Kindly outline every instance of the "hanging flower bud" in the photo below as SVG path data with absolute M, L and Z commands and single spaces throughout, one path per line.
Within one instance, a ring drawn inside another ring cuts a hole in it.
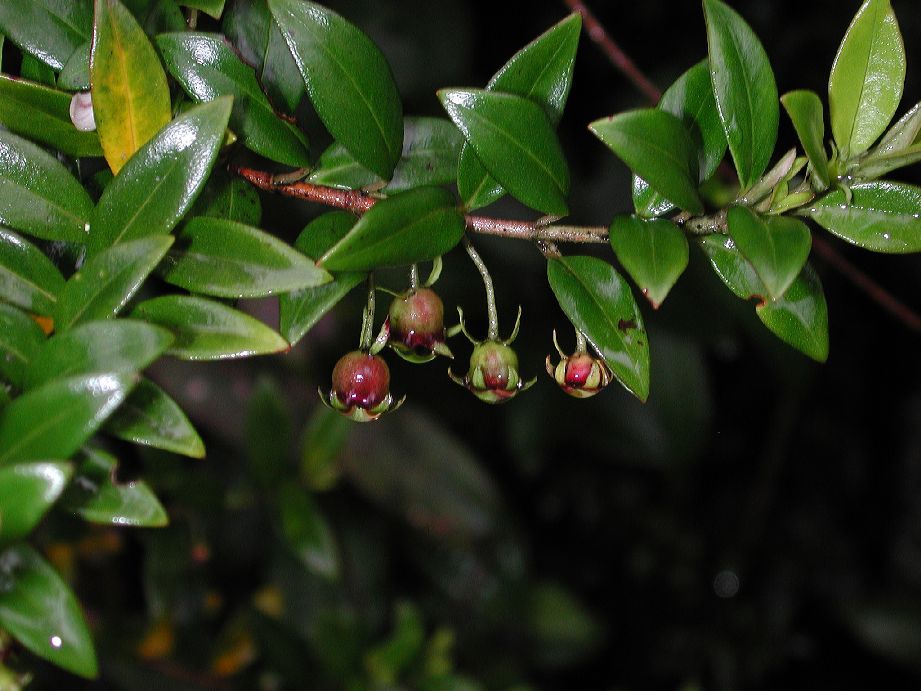
M 96 130 L 96 126 L 91 95 L 89 91 L 82 91 L 74 94 L 71 101 L 69 112 L 71 120 L 77 130 L 84 132 L 88 132 Z
M 411 362 L 419 363 L 431 361 L 438 355 L 454 357 L 445 341 L 444 312 L 442 300 L 432 289 L 425 287 L 408 291 L 394 298 L 390 306 L 385 328 L 388 329 L 388 343 L 398 355 Z
M 320 396 L 324 403 L 356 422 L 368 422 L 376 419 L 386 412 L 399 408 L 404 399 L 395 402 L 389 390 L 390 380 L 389 368 L 382 357 L 362 351 L 352 351 L 341 358 L 335 366 L 332 375 L 332 388 L 327 396 L 321 391 Z
M 454 381 L 469 390 L 482 401 L 492 404 L 502 403 L 514 397 L 518 392 L 526 390 L 535 383 L 536 378 L 526 382 L 522 380 L 518 368 L 518 357 L 514 350 L 503 342 L 487 340 L 476 345 L 471 355 L 469 370 L 464 378 L 459 377 L 449 370 L 449 374 Z
M 585 338 L 577 330 L 577 349 L 575 353 L 567 356 L 558 344 L 555 330 L 552 338 L 562 360 L 554 367 L 551 362 L 550 355 L 546 359 L 546 368 L 549 375 L 554 378 L 557 383 L 565 393 L 577 398 L 587 398 L 596 394 L 608 385 L 612 379 L 611 370 L 603 360 L 588 354 L 585 349 Z

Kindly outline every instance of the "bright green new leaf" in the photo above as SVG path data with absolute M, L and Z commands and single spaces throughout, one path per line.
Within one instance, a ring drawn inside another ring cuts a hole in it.
M 609 234 L 611 245 L 618 259 L 654 307 L 658 308 L 687 266 L 689 256 L 688 243 L 682 231 L 672 222 L 664 219 L 646 220 L 631 216 L 616 216 L 611 224 Z
M 0 224 L 43 239 L 81 243 L 86 241 L 86 226 L 93 208 L 92 200 L 82 186 L 58 160 L 36 145 L 9 132 L 0 130 Z
M 487 86 L 487 90 L 514 94 L 527 98 L 544 107 L 553 126 L 558 124 L 570 91 L 576 55 L 582 24 L 581 15 L 573 14 L 556 24 L 516 53 L 493 77 Z M 505 190 L 486 170 L 470 146 L 464 145 L 457 169 L 458 188 L 466 208 L 473 209 L 488 205 L 505 195 Z
M 787 93 L 780 99 L 789 116 L 804 150 L 809 159 L 813 175 L 823 189 L 829 186 L 830 180 L 827 156 L 824 143 L 825 130 L 824 121 L 824 108 L 818 95 L 811 91 L 805 90 L 797 90 Z
M 331 271 L 368 271 L 381 266 L 395 266 L 430 260 L 446 253 L 459 242 L 464 232 L 465 222 L 455 204 L 453 196 L 444 189 L 435 187 L 421 187 L 379 201 L 353 226 L 349 232 L 319 259 L 318 264 Z
M 168 295 L 141 302 L 132 313 L 134 317 L 161 325 L 172 331 L 176 339 L 168 354 L 187 360 L 215 360 L 246 357 L 283 351 L 290 346 L 280 335 L 261 322 L 246 314 L 215 301 L 191 296 Z
M 102 424 L 122 402 L 136 383 L 137 375 L 105 373 L 56 380 L 20 396 L 0 412 L 0 466 L 18 461 L 51 458 L 69 458 Z
M 120 244 L 103 251 L 89 260 L 69 279 L 60 292 L 54 315 L 56 332 L 61 333 L 78 323 L 112 318 L 124 307 L 164 256 L 175 240 L 171 235 L 157 235 Z
M 53 380 L 94 373 L 128 373 L 140 371 L 149 365 L 171 345 L 173 338 L 168 330 L 136 320 L 120 319 L 106 321 L 88 322 L 48 339 L 37 352 L 27 373 L 24 388 L 33 389 Z
M 189 213 L 191 217 L 204 216 L 234 221 L 257 227 L 262 220 L 262 208 L 259 195 L 255 188 L 244 180 L 223 170 L 219 169 L 213 172 L 192 209 Z
M 28 366 L 45 339 L 44 334 L 35 321 L 25 313 L 14 307 L 0 303 L 0 377 L 17 387 L 21 387 Z
M 774 76 L 766 52 L 755 34 L 738 13 L 719 0 L 703 0 L 707 29 L 711 80 L 720 118 L 743 190 L 754 184 L 765 170 L 773 152 L 776 140 L 779 120 L 778 94 Z
M 364 166 L 384 179 L 389 179 L 400 155 L 403 138 L 402 105 L 391 70 L 380 50 L 363 32 L 339 15 L 320 5 L 302 0 L 269 0 L 269 6 L 303 77 L 314 108 L 328 130 Z
M 821 226 L 836 236 L 865 249 L 886 253 L 909 253 L 921 251 L 921 219 L 918 214 L 921 207 L 921 188 L 906 184 L 886 181 L 872 181 L 851 186 L 851 199 L 849 204 L 843 190 L 835 190 L 812 204 L 808 211 L 810 217 Z
M 885 130 L 895 113 L 902 96 L 906 66 L 904 47 L 900 30 L 889 0 L 866 0 L 855 15 L 842 41 L 832 67 L 829 82 L 829 99 L 831 126 L 842 160 L 849 160 L 864 152 Z
M 157 44 L 170 73 L 193 99 L 199 102 L 206 102 L 225 95 L 234 96 L 234 105 L 230 120 L 230 127 L 245 147 L 273 161 L 295 167 L 310 166 L 310 161 L 306 137 L 297 127 L 277 116 L 256 79 L 253 69 L 242 62 L 221 35 L 183 32 L 157 36 Z
M 3 0 L 0 4 L 0 33 L 7 35 L 17 47 L 56 70 L 60 70 L 76 49 L 91 38 L 93 17 L 91 0 Z
M 127 399 L 107 422 L 104 428 L 106 432 L 115 436 L 133 443 L 160 449 L 194 458 L 203 458 L 205 454 L 205 447 L 199 435 L 179 405 L 158 386 L 147 378 L 142 378 Z
M 921 161 L 921 145 L 915 145 L 894 153 L 879 156 L 873 155 L 863 158 L 855 172 L 854 177 L 866 180 L 875 179 L 894 170 L 914 164 Z
M 216 19 L 220 19 L 222 13 L 225 5 L 225 0 L 179 0 L 179 4 L 183 6 L 200 10 L 212 17 Z
M 921 108 L 921 101 L 914 106 L 894 125 L 882 136 L 878 144 L 870 154 L 870 158 L 877 156 L 883 156 L 897 153 L 915 145 L 921 143 Z
M 589 129 L 617 155 L 638 176 L 647 182 L 655 191 L 681 208 L 694 213 L 702 213 L 703 206 L 697 191 L 697 153 L 688 131 L 679 119 L 670 113 L 655 109 L 642 109 L 626 112 L 590 123 Z
M 764 284 L 771 299 L 775 300 L 783 295 L 800 273 L 808 257 L 811 246 L 811 234 L 805 224 L 797 218 L 778 216 L 759 217 L 747 207 L 735 206 L 730 209 L 727 217 L 729 234 L 738 249 L 751 264 Z
M 147 484 L 141 481 L 118 482 L 115 477 L 118 463 L 114 457 L 100 450 L 88 449 L 84 451 L 85 458 L 77 471 L 76 479 L 61 502 L 66 508 L 89 522 L 107 525 L 142 527 L 161 527 L 168 525 L 168 517 L 165 510 Z
M 0 544 L 8 544 L 27 537 L 64 490 L 74 470 L 69 463 L 59 462 L 40 462 L 34 463 L 15 464 L 0 469 Z
M 230 97 L 223 97 L 214 101 L 191 108 L 168 125 L 135 154 L 103 192 L 91 219 L 88 250 L 94 255 L 113 245 L 148 236 L 168 234 L 193 204 L 210 173 L 223 140 L 232 105 Z
M 11 131 L 60 151 L 68 156 L 79 157 L 101 156 L 102 152 L 96 132 L 80 132 L 74 126 L 70 117 L 71 95 L 35 83 L 0 75 L 0 123 Z
M 332 530 L 327 520 L 308 491 L 293 483 L 285 483 L 279 491 L 278 501 L 279 521 L 282 535 L 287 546 L 308 570 L 331 580 L 335 580 L 339 574 L 339 552 Z
M 157 54 L 144 32 L 128 9 L 118 0 L 95 0 L 94 32 L 90 63 L 91 92 L 95 119 L 103 151 L 113 173 L 117 174 L 134 154 L 171 120 L 171 101 L 165 74 Z
M 354 288 L 364 280 L 366 274 L 358 272 L 346 273 L 337 273 L 331 283 L 282 295 L 279 300 L 280 313 L 279 321 L 281 334 L 294 346 L 317 322 Z M 346 235 L 356 222 L 356 218 L 344 210 L 327 213 L 314 220 L 301 232 L 295 244 L 296 248 L 309 257 L 319 257 Z
M 52 263 L 40 249 L 13 232 L 0 227 L 0 302 L 5 302 L 15 305 L 35 314 L 48 316 L 53 313 L 58 296 L 64 287 L 64 279 L 57 267 Z
M 569 214 L 566 199 L 570 187 L 570 179 L 565 157 L 553 128 L 543 108 L 526 98 L 510 94 L 480 90 L 442 90 L 437 93 L 443 106 L 473 148 L 482 164 L 499 183 L 522 203 L 546 214 L 561 216 Z
M 18 544 L 0 553 L 0 584 L 0 627 L 36 655 L 66 670 L 87 678 L 95 678 L 98 670 L 92 639 L 75 596 L 68 586 L 38 552 L 26 544 Z
M 649 390 L 649 362 L 648 339 L 638 307 L 626 282 L 611 265 L 597 258 L 585 256 L 553 258 L 548 263 L 548 281 L 563 311 L 570 320 L 586 337 L 603 358 L 621 384 L 642 401 L 646 400 Z
M 331 281 L 332 277 L 299 252 L 277 238 L 251 226 L 215 218 L 197 217 L 189 221 L 182 229 L 162 268 L 162 275 L 167 282 L 196 293 L 221 297 L 261 297 L 320 285 Z

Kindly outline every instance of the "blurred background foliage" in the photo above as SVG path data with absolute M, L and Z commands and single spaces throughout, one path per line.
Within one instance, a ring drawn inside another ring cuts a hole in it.
M 100 647 L 101 681 L 83 682 L 36 662 L 35 689 L 517 689 L 917 689 L 921 674 L 921 372 L 916 364 L 919 338 L 821 260 L 814 260 L 829 299 L 831 355 L 824 367 L 808 361 L 761 328 L 751 309 L 724 290 L 699 253 L 659 313 L 644 312 L 651 335 L 651 394 L 645 406 L 615 387 L 587 401 L 568 399 L 542 371 L 554 327 L 567 345 L 571 336 L 546 284 L 544 258 L 526 243 L 478 241 L 495 277 L 501 319 L 509 325 L 519 303 L 525 312 L 519 348 L 524 376 L 542 375 L 537 386 L 505 407 L 486 407 L 449 381 L 439 363 L 417 368 L 390 357 L 394 393 L 409 395 L 405 409 L 372 425 L 354 426 L 319 406 L 316 387 L 326 388 L 335 359 L 357 344 L 362 296 L 354 294 L 287 355 L 216 364 L 161 360 L 149 374 L 183 405 L 207 443 L 207 460 L 192 461 L 128 445 L 113 445 L 123 479 L 142 474 L 162 499 L 172 523 L 161 531 L 94 527 L 62 517 L 44 524 L 38 542 L 79 593 Z M 409 114 L 441 115 L 435 88 L 483 84 L 509 56 L 567 12 L 561 2 L 429 0 L 333 0 L 329 5 L 368 31 L 391 61 Z M 593 224 L 631 208 L 628 172 L 583 126 L 599 116 L 646 104 L 588 40 L 582 40 L 569 108 L 559 130 L 573 170 L 573 221 Z M 739 0 L 733 4 L 763 39 L 781 89 L 825 89 L 830 62 L 857 3 Z M 698 1 L 618 3 L 598 1 L 593 9 L 617 41 L 663 87 L 707 53 Z M 910 304 L 921 307 L 918 256 L 878 256 L 835 242 L 836 249 Z M 449 313 L 462 304 L 474 333 L 486 332 L 481 282 L 465 256 L 449 255 L 439 289 Z M 921 4 L 894 0 L 909 55 L 904 105 L 921 100 Z M 263 197 L 265 227 L 291 240 L 320 209 L 279 197 Z M 301 103 L 315 152 L 324 147 L 322 127 Z M 267 320 L 275 319 L 275 301 L 249 301 L 245 309 Z M 527 212 L 506 200 L 491 212 L 519 216 Z M 406 277 L 393 272 L 379 282 L 398 291 Z M 794 132 L 784 119 L 779 140 L 794 145 Z M 456 341 L 461 370 L 470 350 Z

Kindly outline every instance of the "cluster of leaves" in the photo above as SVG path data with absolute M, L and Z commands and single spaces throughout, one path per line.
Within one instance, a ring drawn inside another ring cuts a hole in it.
M 196 458 L 204 455 L 202 441 L 176 401 L 141 373 L 162 354 L 192 360 L 217 360 L 280 352 L 297 342 L 371 271 L 437 259 L 462 241 L 466 212 L 510 196 L 552 220 L 568 213 L 569 171 L 555 131 L 569 93 L 581 24 L 577 14 L 560 22 L 512 57 L 484 88 L 450 88 L 437 93 L 449 118 L 404 117 L 394 78 L 381 51 L 354 25 L 325 7 L 302 0 L 235 1 L 79 0 L 69 3 L 5 0 L 0 7 L 0 30 L 22 53 L 17 77 L 0 74 L 0 408 L 0 628 L 39 656 L 78 674 L 93 676 L 97 668 L 89 633 L 70 589 L 27 539 L 51 508 L 96 522 L 152 526 L 165 524 L 165 511 L 144 482 L 116 483 L 117 461 L 103 435 Z M 877 178 L 921 158 L 921 105 L 887 130 L 901 96 L 906 64 L 901 38 L 888 0 L 867 0 L 854 18 L 835 60 L 829 85 L 832 150 L 825 149 L 823 108 L 817 95 L 795 90 L 782 98 L 807 155 L 788 153 L 770 170 L 779 116 L 776 86 L 764 49 L 744 20 L 719 0 L 704 0 L 710 57 L 681 76 L 656 107 L 595 121 L 591 130 L 632 168 L 636 215 L 615 218 L 609 234 L 618 261 L 656 307 L 688 264 L 688 235 L 695 238 L 733 294 L 757 301 L 757 315 L 773 333 L 818 361 L 827 357 L 827 311 L 820 283 L 807 262 L 811 236 L 801 217 L 867 249 L 891 253 L 921 251 L 921 189 Z M 595 256 L 551 256 L 547 277 L 563 311 L 625 387 L 643 401 L 649 393 L 649 350 L 642 316 L 627 282 L 612 264 Z M 304 230 L 292 247 L 261 228 L 261 203 L 255 192 L 217 163 L 242 148 L 279 165 L 307 168 L 310 183 L 373 192 L 378 200 L 364 216 L 326 215 Z M 730 206 L 706 215 L 707 189 L 729 147 L 741 189 Z M 294 114 L 305 95 L 334 141 L 315 162 Z M 280 328 L 272 329 L 227 301 L 280 295 Z M 293 543 L 314 514 L 296 487 L 280 493 Z M 97 130 L 80 132 L 71 121 L 71 93 L 89 90 Z M 223 34 L 191 31 L 180 5 L 220 20 Z

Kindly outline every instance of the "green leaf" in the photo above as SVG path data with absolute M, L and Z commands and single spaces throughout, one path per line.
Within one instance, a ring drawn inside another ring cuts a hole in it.
M 12 231 L 0 228 L 0 301 L 7 302 L 39 315 L 52 315 L 57 298 L 64 286 L 64 279 L 57 267 L 49 260 L 41 250 Z
M 921 136 L 921 101 L 914 106 L 894 125 L 882 136 L 878 144 L 871 153 L 869 157 L 882 156 L 899 152 L 920 143 Z
M 390 194 L 426 185 L 446 185 L 452 183 L 456 180 L 458 156 L 465 141 L 455 126 L 444 118 L 422 117 L 406 117 L 404 121 L 404 138 L 401 158 L 385 191 Z
M 95 0 L 95 19 L 90 65 L 91 89 L 94 115 L 103 151 L 111 169 L 116 174 L 134 154 L 171 120 L 171 103 L 166 77 L 156 52 L 132 14 L 117 0 Z
M 894 170 L 914 164 L 921 161 L 921 145 L 916 145 L 897 152 L 879 156 L 875 155 L 868 156 L 862 160 L 854 172 L 853 177 L 861 179 L 875 179 Z
M 205 454 L 205 447 L 199 435 L 179 405 L 158 386 L 150 380 L 142 378 L 123 404 L 107 422 L 104 428 L 106 432 L 122 439 L 138 444 L 164 450 L 193 458 L 203 458 Z
M 26 54 L 22 56 L 19 75 L 22 79 L 42 85 L 54 88 L 56 85 L 56 75 L 52 68 L 30 55 Z
M 223 140 L 232 105 L 231 98 L 223 98 L 193 107 L 177 118 L 139 150 L 106 188 L 96 207 L 91 220 L 88 249 L 93 254 L 113 245 L 148 236 L 168 234 L 193 204 L 210 173 Z
M 220 19 L 222 13 L 225 5 L 225 0 L 180 0 L 180 4 L 183 6 L 200 10 L 212 17 L 216 19 Z
M 661 219 L 647 221 L 633 216 L 616 216 L 611 225 L 609 235 L 611 245 L 618 259 L 656 310 L 687 266 L 689 254 L 687 241 L 682 231 L 670 221 Z
M 46 561 L 32 548 L 23 543 L 9 548 L 0 554 L 0 626 L 33 653 L 66 670 L 87 678 L 95 678 L 97 674 L 97 663 L 91 636 L 77 601 L 69 587 Z
M 80 132 L 74 126 L 70 117 L 70 94 L 33 83 L 0 75 L 0 123 L 11 131 L 35 141 L 54 148 L 69 156 L 78 157 L 101 156 L 102 152 L 97 134 L 93 132 Z
M 290 465 L 292 430 L 292 418 L 289 405 L 282 390 L 274 379 L 262 376 L 257 381 L 254 391 L 250 397 L 246 415 L 245 444 L 250 475 L 261 487 L 274 490 L 290 473 Z
M 85 458 L 78 469 L 75 480 L 62 501 L 66 508 L 89 522 L 107 525 L 142 527 L 161 527 L 169 524 L 166 511 L 148 485 L 142 481 L 132 481 L 121 483 L 116 480 L 117 460 L 106 452 L 88 448 L 84 453 Z
M 743 190 L 754 184 L 766 169 L 774 149 L 779 121 L 778 94 L 774 77 L 768 58 L 760 41 L 741 16 L 719 0 L 704 0 L 703 4 L 706 18 L 712 86 L 722 124 Z
M 618 380 L 632 393 L 642 401 L 646 400 L 649 390 L 649 362 L 648 341 L 641 315 L 628 285 L 612 266 L 597 258 L 585 256 L 553 258 L 548 263 L 548 281 L 563 311 L 577 329 L 583 332 L 592 345 L 604 359 Z
M 350 231 L 321 257 L 318 264 L 331 271 L 368 271 L 381 266 L 395 266 L 430 260 L 446 253 L 460 241 L 465 229 L 465 220 L 457 209 L 452 195 L 444 189 L 433 187 L 421 187 L 379 201 L 352 227 Z
M 305 92 L 305 85 L 283 36 L 268 8 L 267 0 L 232 0 L 223 15 L 223 32 L 231 41 L 246 63 L 254 67 L 258 80 L 274 105 L 291 113 L 295 111 Z
M 122 310 L 164 256 L 175 240 L 172 236 L 156 235 L 117 245 L 101 252 L 89 260 L 67 282 L 59 294 L 58 303 L 54 312 L 56 332 L 60 333 L 79 323 L 112 318 Z
M 581 14 L 573 14 L 556 24 L 519 51 L 494 75 L 487 86 L 487 90 L 514 94 L 530 99 L 544 108 L 552 124 L 556 126 L 560 120 L 572 84 L 572 76 L 582 23 Z M 505 190 L 486 170 L 470 146 L 466 144 L 462 149 L 457 175 L 459 191 L 467 209 L 473 209 L 488 205 L 505 195 Z
M 341 472 L 338 462 L 352 427 L 348 418 L 325 406 L 316 406 L 303 435 L 301 455 L 301 474 L 304 481 L 312 491 L 325 491 L 331 489 L 336 483 Z
M 7 544 L 27 537 L 62 493 L 70 479 L 74 469 L 69 463 L 59 462 L 38 462 L 40 463 L 17 464 L 0 468 L 0 544 Z
M 505 189 L 521 202 L 546 214 L 561 216 L 569 214 L 566 199 L 570 187 L 569 173 L 564 155 L 552 126 L 543 109 L 532 101 L 517 95 L 479 90 L 442 90 L 437 93 L 443 106 L 475 151 L 480 161 Z
M 184 30 L 187 26 L 186 20 L 178 4 L 172 0 L 123 0 L 124 4 L 134 15 L 148 36 L 153 37 L 159 34 Z
M 241 312 L 214 301 L 190 296 L 170 295 L 144 301 L 136 307 L 132 316 L 161 325 L 171 330 L 177 339 L 168 353 L 182 359 L 193 360 L 214 360 L 236 358 L 279 352 L 287 349 L 289 345 L 281 336 L 261 322 Z
M 365 278 L 365 273 L 338 273 L 330 283 L 285 294 L 279 298 L 280 314 L 279 321 L 281 334 L 294 346 L 320 319 Z M 309 257 L 321 256 L 332 246 L 344 237 L 356 223 L 355 217 L 344 211 L 334 211 L 323 215 L 313 221 L 301 232 L 295 244 L 296 248 Z
M 811 234 L 805 224 L 798 219 L 780 216 L 760 217 L 746 207 L 736 206 L 730 209 L 727 217 L 729 234 L 739 251 L 752 265 L 766 288 L 771 299 L 775 300 L 783 295 L 800 273 L 808 257 L 811 246 Z
M 36 322 L 21 310 L 11 306 L 0 304 L 0 377 L 17 387 L 21 387 L 28 366 L 45 339 L 44 334 Z
M 88 91 L 90 87 L 90 66 L 91 42 L 87 41 L 75 50 L 66 62 L 58 77 L 58 87 L 70 91 Z
M 288 291 L 317 286 L 332 280 L 330 275 L 287 244 L 260 230 L 246 225 L 214 218 L 197 217 L 189 221 L 183 228 L 162 269 L 162 275 L 167 282 L 193 292 L 220 297 L 262 297 Z
M 298 128 L 277 116 L 257 81 L 253 69 L 244 64 L 221 35 L 183 32 L 157 36 L 157 43 L 169 71 L 191 97 L 199 102 L 207 102 L 224 95 L 234 96 L 234 105 L 230 119 L 230 127 L 247 148 L 273 161 L 296 167 L 310 166 L 310 161 L 306 137 Z
M 101 425 L 122 402 L 136 382 L 137 375 L 104 373 L 57 380 L 20 396 L 0 412 L 0 466 L 18 461 L 51 458 L 69 458 Z
M 301 0 L 269 0 L 269 6 L 303 77 L 314 108 L 329 132 L 363 165 L 384 179 L 389 179 L 399 158 L 403 139 L 402 105 L 392 73 L 382 53 L 364 33 L 339 15 L 322 6 Z
M 286 483 L 279 489 L 278 502 L 279 520 L 284 541 L 299 560 L 310 572 L 334 581 L 338 577 L 340 568 L 338 548 L 329 524 L 309 492 L 293 483 Z
M 809 159 L 813 174 L 823 189 L 829 186 L 830 180 L 827 155 L 824 146 L 824 111 L 822 103 L 818 95 L 811 91 L 805 90 L 798 90 L 787 93 L 780 99 L 789 116 L 804 150 Z
M 43 344 L 32 361 L 25 380 L 25 389 L 32 389 L 54 380 L 93 373 L 131 373 L 144 369 L 169 347 L 173 340 L 172 335 L 164 329 L 139 321 L 123 319 L 105 321 L 89 322 L 52 337 Z
M 855 15 L 843 39 L 833 64 L 829 80 L 829 97 L 831 128 L 842 158 L 845 162 L 864 152 L 884 131 L 894 115 L 900 101 L 904 84 L 906 65 L 903 41 L 895 15 L 888 0 L 866 0 Z
M 360 164 L 340 142 L 333 142 L 321 155 L 315 168 L 308 177 L 308 181 L 315 184 L 331 186 L 346 189 L 360 189 L 371 185 L 381 180 L 381 178 Z
M 220 169 L 214 171 L 189 214 L 193 216 L 205 216 L 243 223 L 253 226 L 258 226 L 262 218 L 262 208 L 258 193 L 254 187 L 239 177 Z
M 0 224 L 43 239 L 81 243 L 86 241 L 86 226 L 93 208 L 92 200 L 80 184 L 59 161 L 36 145 L 9 132 L 0 130 Z
M 92 31 L 92 3 L 88 0 L 3 0 L 0 4 L 0 33 L 8 36 L 13 43 L 27 54 L 33 56 L 56 70 L 60 70 L 71 55 L 80 45 L 90 39 Z
M 638 176 L 647 182 L 655 191 L 684 209 L 693 213 L 702 213 L 703 207 L 697 191 L 697 154 L 688 131 L 679 119 L 670 113 L 655 109 L 641 109 L 626 112 L 590 123 L 589 129 L 606 145 Z
M 921 251 L 921 219 L 918 214 L 921 209 L 921 188 L 906 184 L 884 181 L 873 181 L 850 186 L 851 199 L 849 204 L 843 190 L 836 190 L 813 203 L 808 210 L 809 217 L 821 226 L 838 237 L 865 249 L 886 253 L 909 253 Z

